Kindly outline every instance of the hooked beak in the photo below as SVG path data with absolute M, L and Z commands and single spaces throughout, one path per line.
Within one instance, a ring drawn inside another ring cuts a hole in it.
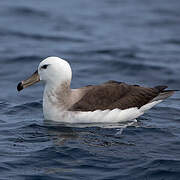
M 20 91 L 25 88 L 34 84 L 40 81 L 40 77 L 39 76 L 38 71 L 35 71 L 32 75 L 32 76 L 25 80 L 20 82 L 17 86 L 17 90 Z

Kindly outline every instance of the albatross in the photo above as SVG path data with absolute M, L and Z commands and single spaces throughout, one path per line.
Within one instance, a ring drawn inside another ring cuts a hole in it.
M 72 71 L 70 66 L 68 62 L 58 57 L 49 57 L 40 62 L 37 70 L 33 73 L 31 77 L 27 79 L 22 81 L 18 84 L 17 89 L 19 91 L 37 82 L 42 81 L 45 83 L 43 98 L 43 113 L 45 119 L 50 120 L 61 122 L 72 123 L 115 123 L 129 121 L 133 120 L 144 114 L 148 110 L 165 99 L 171 96 L 176 90 L 165 90 L 168 86 L 157 86 L 152 88 L 137 86 L 139 85 L 131 85 L 121 82 L 111 80 L 106 82 L 99 85 L 90 85 L 76 89 L 72 89 L 70 88 L 72 76 Z

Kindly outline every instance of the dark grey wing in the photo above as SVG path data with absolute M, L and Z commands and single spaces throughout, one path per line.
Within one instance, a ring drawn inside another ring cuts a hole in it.
M 98 86 L 92 86 L 84 87 L 88 89 L 87 90 L 84 96 L 69 109 L 69 110 L 76 111 L 90 111 L 99 110 L 112 109 L 110 110 L 117 108 L 121 109 L 125 109 L 133 107 L 137 107 L 139 108 L 144 105 L 151 101 L 161 93 L 168 86 L 158 86 L 153 88 L 149 88 L 141 87 L 137 85 L 130 85 L 123 83 L 115 81 L 109 81 L 105 83 Z

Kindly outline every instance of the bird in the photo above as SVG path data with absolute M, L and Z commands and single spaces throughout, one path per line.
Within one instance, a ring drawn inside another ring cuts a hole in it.
M 144 114 L 148 110 L 157 104 L 161 102 L 167 98 L 173 95 L 176 90 L 166 90 L 167 86 L 144 87 L 137 85 L 132 85 L 122 82 L 111 80 L 98 85 L 89 85 L 75 89 L 71 89 L 72 71 L 70 65 L 67 61 L 62 59 L 58 57 L 48 57 L 40 62 L 37 70 L 27 79 L 20 82 L 17 86 L 17 90 L 19 91 L 40 81 L 44 82 L 43 105 L 43 111 L 44 119 L 49 120 L 65 123 L 116 123 L 130 121 L 135 119 Z

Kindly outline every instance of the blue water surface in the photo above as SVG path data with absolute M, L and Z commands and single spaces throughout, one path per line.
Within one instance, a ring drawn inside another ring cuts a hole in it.
M 180 180 L 180 93 L 178 92 L 170 98 L 137 119 L 137 123 L 130 124 L 103 126 L 96 124 L 87 127 L 79 126 L 70 127 L 66 125 L 44 120 L 42 112 L 42 99 L 43 85 L 40 83 L 19 93 L 16 90 L 17 83 L 32 74 L 36 69 L 40 61 L 49 56 L 58 56 L 68 60 L 73 70 L 72 88 L 76 88 L 90 84 L 98 84 L 108 80 L 114 80 L 147 86 L 168 85 L 170 89 L 180 89 L 180 0 L 153 0 L 149 1 L 139 0 L 101 0 L 97 1 L 87 0 L 55 0 L 51 1 L 21 0 L 0 0 L 0 7 L 0 86 L 0 179 L 5 180 L 72 180 L 80 179 L 87 180 L 155 180 Z

